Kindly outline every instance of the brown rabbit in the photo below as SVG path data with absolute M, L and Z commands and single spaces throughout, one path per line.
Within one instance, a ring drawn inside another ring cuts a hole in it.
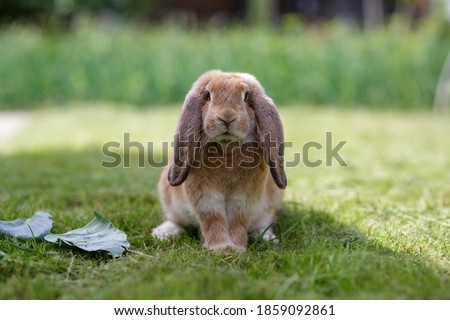
M 206 248 L 215 251 L 228 249 L 243 250 L 247 247 L 248 232 L 257 233 L 265 232 L 263 238 L 267 240 L 276 239 L 271 226 L 275 222 L 277 213 L 281 208 L 283 192 L 287 184 L 283 161 L 284 151 L 284 141 L 281 121 L 275 106 L 255 77 L 244 73 L 230 73 L 214 70 L 205 73 L 196 81 L 186 97 L 179 119 L 174 144 L 174 156 L 163 171 L 159 183 L 158 189 L 163 210 L 166 221 L 154 229 L 152 233 L 153 237 L 164 238 L 177 235 L 187 226 L 199 224 Z

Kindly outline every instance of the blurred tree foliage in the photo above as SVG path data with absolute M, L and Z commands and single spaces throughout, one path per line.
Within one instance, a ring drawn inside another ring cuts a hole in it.
M 69 27 L 74 17 L 81 15 L 93 15 L 97 16 L 102 15 L 119 16 L 136 19 L 137 21 L 150 18 L 155 15 L 157 11 L 161 6 L 161 0 L 16 0 L 12 1 L 6 0 L 0 0 L 0 23 L 10 23 L 14 21 L 27 22 L 36 23 L 40 25 L 54 27 Z
M 209 17 L 222 14 L 218 11 L 228 11 L 230 21 L 241 18 L 245 15 L 249 23 L 255 26 L 273 25 L 280 21 L 280 15 L 287 13 L 305 14 L 300 8 L 314 8 L 313 11 L 322 12 L 313 19 L 327 19 L 345 16 L 358 16 L 361 8 L 366 8 L 363 18 L 370 24 L 370 20 L 383 21 L 385 16 L 389 15 L 393 12 L 401 12 L 415 19 L 427 13 L 432 3 L 445 2 L 446 0 L 319 0 L 225 0 L 218 1 L 198 0 L 62 0 L 0 0 L 0 23 L 6 24 L 16 21 L 33 23 L 49 27 L 70 27 L 74 19 L 81 15 L 88 15 L 101 18 L 105 17 L 149 23 L 166 18 L 173 13 L 182 11 L 186 14 L 203 15 L 207 13 Z M 289 12 L 282 12 L 284 7 L 290 7 Z

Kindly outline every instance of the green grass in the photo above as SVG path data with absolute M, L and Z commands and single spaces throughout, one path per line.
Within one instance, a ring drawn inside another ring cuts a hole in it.
M 0 219 L 7 220 L 29 216 L 38 209 L 50 210 L 55 222 L 52 231 L 58 233 L 82 226 L 92 219 L 94 209 L 128 234 L 132 249 L 119 259 L 111 259 L 104 253 L 89 253 L 47 242 L 22 241 L 0 238 L 0 251 L 7 255 L 0 259 L 0 299 L 335 299 L 450 299 L 449 223 L 450 219 L 450 146 L 447 138 L 450 134 L 449 119 L 419 112 L 415 113 L 356 111 L 289 106 L 281 109 L 287 139 L 295 143 L 287 152 L 287 160 L 292 159 L 292 150 L 301 151 L 301 146 L 308 141 L 324 142 L 326 131 L 333 131 L 333 141 L 346 140 L 341 155 L 349 165 L 312 168 L 301 165 L 287 170 L 289 184 L 277 231 L 282 240 L 278 244 L 252 239 L 245 253 L 212 253 L 203 248 L 197 229 L 189 230 L 176 240 L 163 242 L 150 238 L 151 229 L 162 221 L 156 190 L 160 168 L 138 168 L 134 157 L 131 168 L 106 169 L 101 167 L 101 146 L 105 141 L 122 140 L 123 132 L 130 132 L 131 139 L 144 142 L 171 140 L 179 108 L 137 109 L 91 105 L 66 109 L 45 108 L 32 112 L 29 126 L 0 150 Z M 310 155 L 324 160 L 323 149 Z
M 261 30 L 240 26 L 218 29 L 185 30 L 173 25 L 153 26 L 143 29 L 125 25 L 105 28 L 89 22 L 78 23 L 71 32 L 48 32 L 18 25 L 0 29 L 0 109 L 30 109 L 49 102 L 60 106 L 72 101 L 104 101 L 142 105 L 155 105 L 181 102 L 195 78 L 208 69 L 249 72 L 257 77 L 276 101 L 285 104 L 312 104 L 396 108 L 402 109 L 429 108 L 433 103 L 435 89 L 450 43 L 450 35 L 446 24 L 433 16 L 414 31 L 409 30 L 406 22 L 402 23 L 395 19 L 384 29 L 366 32 L 337 23 L 317 28 L 308 29 L 297 23 L 284 23 L 277 30 Z

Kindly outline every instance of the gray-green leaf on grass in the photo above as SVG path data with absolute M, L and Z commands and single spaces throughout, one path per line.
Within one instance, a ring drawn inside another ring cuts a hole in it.
M 64 234 L 50 234 L 44 237 L 45 240 L 51 242 L 56 242 L 60 240 L 68 245 L 77 247 L 86 251 L 94 251 L 103 250 L 108 252 L 112 257 L 119 257 L 130 245 L 124 232 L 118 229 L 108 220 L 104 218 L 94 211 L 95 217 L 92 221 L 82 228 L 71 230 Z
M 8 256 L 7 254 L 2 251 L 0 251 L 0 259 L 5 258 L 9 257 Z
M 5 235 L 11 237 L 26 239 L 36 238 L 37 239 L 41 238 L 46 235 L 49 234 L 52 227 L 52 223 L 51 216 L 49 213 L 41 211 L 37 211 L 31 218 L 25 219 L 22 218 L 11 221 L 0 221 L 0 235 Z

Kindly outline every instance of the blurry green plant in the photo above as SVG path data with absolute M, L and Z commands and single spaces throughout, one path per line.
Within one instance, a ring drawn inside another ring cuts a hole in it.
M 31 108 L 46 102 L 62 104 L 73 101 L 105 101 L 141 105 L 156 105 L 181 102 L 193 81 L 204 71 L 214 68 L 253 73 L 278 104 L 315 104 L 404 108 L 428 108 L 432 105 L 435 87 L 450 44 L 450 36 L 442 27 L 441 22 L 430 20 L 412 32 L 404 24 L 394 19 L 385 29 L 363 32 L 340 23 L 333 23 L 317 29 L 307 29 L 298 23 L 282 24 L 278 30 L 261 30 L 239 26 L 222 29 L 183 30 L 174 25 L 155 26 L 144 29 L 120 25 L 99 26 L 90 21 L 79 22 L 71 33 L 47 33 L 28 27 L 14 25 L 0 31 L 0 109 Z

